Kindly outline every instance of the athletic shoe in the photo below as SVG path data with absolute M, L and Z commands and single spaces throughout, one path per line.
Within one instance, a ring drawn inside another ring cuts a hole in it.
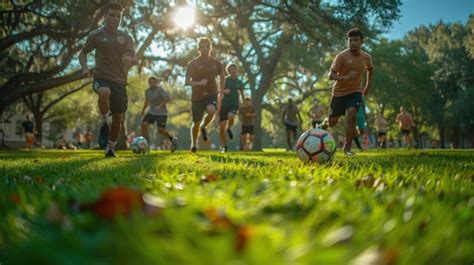
M 105 121 L 100 128 L 100 133 L 98 139 L 98 143 L 101 148 L 105 149 L 108 143 L 109 127 L 109 126 Z
M 327 130 L 329 127 L 329 123 L 328 118 L 324 118 L 324 119 L 320 125 L 318 126 L 320 127 L 316 127 L 324 130 Z
M 114 153 L 114 150 L 110 149 L 105 153 L 105 157 L 108 158 L 112 157 L 115 158 L 118 156 Z
M 203 140 L 206 142 L 208 141 L 208 139 L 207 132 L 205 127 L 200 127 L 201 132 Z
M 355 153 L 353 153 L 351 149 L 345 149 L 347 150 L 343 150 L 344 154 L 349 157 L 351 157 L 355 155 Z
M 191 149 L 192 154 L 193 153 L 196 153 L 197 151 L 197 149 L 194 145 Z
M 178 146 L 177 141 L 178 139 L 176 137 L 172 137 L 174 138 L 171 140 L 171 151 L 173 154 L 174 150 L 175 152 Z
M 226 153 L 228 151 L 228 147 L 226 146 L 225 146 L 221 148 L 221 153 Z
M 230 128 L 228 130 L 227 128 L 227 133 L 229 137 L 229 139 L 233 140 L 231 139 L 233 139 L 233 134 Z

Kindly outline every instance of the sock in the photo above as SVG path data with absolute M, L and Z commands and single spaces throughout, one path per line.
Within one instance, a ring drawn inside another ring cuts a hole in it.
M 108 152 L 110 150 L 114 151 L 117 141 L 111 141 L 109 140 L 107 145 L 106 152 Z
M 107 123 L 107 117 L 109 116 L 109 112 L 108 112 L 104 114 L 101 114 L 102 119 L 103 123 Z
M 360 141 L 359 142 L 359 137 L 354 137 L 354 141 L 357 147 L 361 150 L 362 150 L 362 147 Z

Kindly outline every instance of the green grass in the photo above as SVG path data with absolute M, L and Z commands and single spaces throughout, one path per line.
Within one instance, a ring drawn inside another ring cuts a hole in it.
M 370 252 L 385 262 L 380 264 L 473 264 L 474 258 L 474 151 L 402 151 L 368 152 L 349 159 L 339 153 L 331 166 L 308 166 L 299 162 L 294 153 L 275 152 L 222 154 L 213 152 L 203 152 L 196 155 L 185 152 L 172 154 L 160 152 L 145 156 L 136 156 L 128 152 L 119 153 L 120 158 L 111 160 L 104 159 L 101 152 L 85 151 L 40 151 L 36 152 L 0 152 L 0 264 L 273 264 L 347 264 L 363 253 Z M 147 216 L 141 211 L 109 221 L 100 219 L 92 211 L 76 211 L 67 204 L 72 198 L 82 204 L 94 202 L 105 189 L 116 186 L 127 186 L 156 196 L 164 200 L 166 205 L 159 215 Z M 207 209 L 217 209 L 235 225 L 218 227 L 205 213 Z M 234 226 L 245 227 L 251 232 L 242 251 L 236 251 L 238 229 Z M 201 183 L 200 176 L 214 174 L 219 178 L 216 182 Z M 53 205 L 57 205 L 62 216 L 56 219 L 47 216 Z M 19 204 L 11 200 L 14 195 L 19 197 Z

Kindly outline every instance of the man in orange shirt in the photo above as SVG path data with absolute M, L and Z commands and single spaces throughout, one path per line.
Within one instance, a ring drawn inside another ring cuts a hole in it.
M 338 123 L 339 117 L 345 115 L 347 110 L 347 118 L 346 135 L 343 150 L 346 155 L 353 155 L 351 149 L 352 141 L 355 135 L 356 123 L 356 114 L 362 102 L 362 95 L 367 96 L 371 87 L 372 73 L 372 60 L 369 54 L 361 50 L 364 36 L 360 29 L 355 28 L 347 31 L 348 48 L 342 51 L 337 55 L 332 64 L 330 69 L 329 80 L 335 80 L 332 92 L 332 98 L 329 113 L 329 120 L 324 122 L 323 128 L 328 126 L 333 127 Z M 362 86 L 362 76 L 365 71 L 367 75 L 365 87 Z
M 411 141 L 410 132 L 412 128 L 416 126 L 413 121 L 412 116 L 407 112 L 405 110 L 403 106 L 400 107 L 400 112 L 396 117 L 396 122 L 399 123 L 400 130 L 405 143 L 409 148 L 412 146 Z

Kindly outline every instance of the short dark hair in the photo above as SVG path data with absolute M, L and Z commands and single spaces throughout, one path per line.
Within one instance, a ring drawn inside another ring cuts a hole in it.
M 248 97 L 247 97 L 244 99 L 249 101 L 252 100 Z
M 123 8 L 121 4 L 119 3 L 113 2 L 108 4 L 107 4 L 105 8 L 105 10 L 106 14 L 109 10 L 118 10 L 123 11 Z
M 149 77 L 148 81 L 149 81 L 153 80 L 158 81 L 158 78 L 156 76 L 153 76 Z
M 226 68 L 226 72 L 229 73 L 231 67 L 232 68 L 233 67 L 237 69 L 237 65 L 233 63 L 229 63 L 231 64 L 228 64 Z
M 347 35 L 346 33 L 347 38 L 353 37 L 357 37 L 358 35 L 363 41 L 364 37 L 363 32 L 358 28 L 352 28 L 354 29 L 350 29 L 347 33 Z
M 206 43 L 209 44 L 211 47 L 212 45 L 211 40 L 207 37 L 202 37 L 198 39 L 198 46 L 202 46 L 200 45 Z

